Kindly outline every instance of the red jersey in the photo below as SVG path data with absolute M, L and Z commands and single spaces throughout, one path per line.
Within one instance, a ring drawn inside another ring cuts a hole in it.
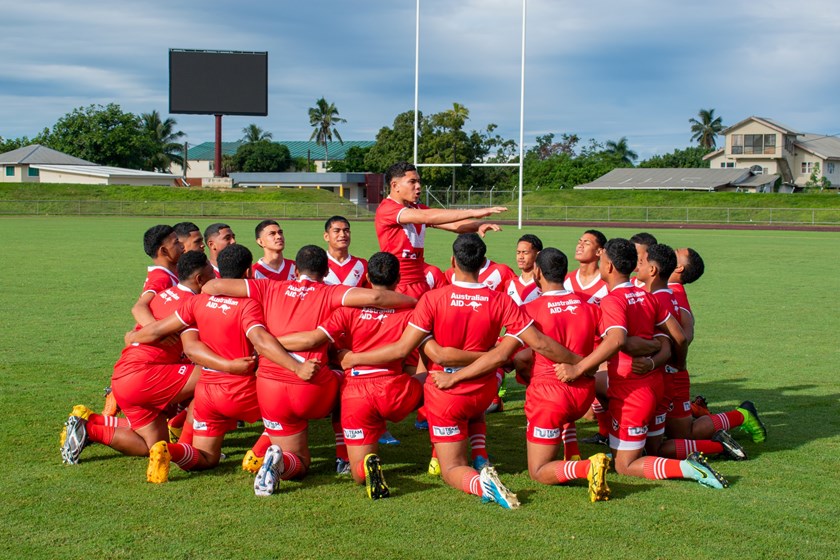
M 521 306 L 536 299 L 540 296 L 541 292 L 533 278 L 527 282 L 523 281 L 521 276 L 517 276 L 507 282 L 506 291 L 507 295 L 511 297 L 517 304 Z
M 669 283 L 668 287 L 673 293 L 681 312 L 686 312 L 690 315 L 692 315 L 691 308 L 684 285 L 679 283 Z
M 478 282 L 488 287 L 492 290 L 503 292 L 507 291 L 507 283 L 517 276 L 510 267 L 504 264 L 493 262 L 488 258 L 478 273 Z M 445 273 L 447 279 L 451 284 L 454 279 L 454 268 L 450 268 Z
M 272 268 L 261 259 L 252 265 L 253 279 L 267 279 L 279 281 L 295 280 L 295 261 L 284 258 L 282 263 L 279 269 Z
M 152 364 L 166 364 L 189 363 L 182 358 L 183 348 L 180 341 L 174 343 L 168 340 L 163 344 L 157 341 L 149 344 L 134 343 L 123 350 L 121 360 L 126 359 L 136 362 L 142 362 Z M 177 310 L 183 304 L 195 295 L 191 289 L 181 284 L 177 284 L 176 286 L 165 290 L 154 297 L 149 304 L 151 312 L 156 320 L 163 319 Z M 140 325 L 136 325 L 134 330 L 140 330 Z
M 197 329 L 201 341 L 220 357 L 231 360 L 252 355 L 254 351 L 253 346 L 247 336 L 249 330 L 258 326 L 264 326 L 262 311 L 256 302 L 247 298 L 237 298 L 200 294 L 188 300 L 175 312 L 180 321 L 190 330 Z M 203 367 L 202 372 L 202 381 L 207 383 L 231 381 L 231 374 Z
M 341 339 L 341 346 L 356 352 L 368 351 L 399 340 L 407 325 L 412 309 L 349 308 L 340 306 L 318 328 L 325 332 L 331 340 Z M 368 378 L 402 373 L 402 359 L 384 364 L 360 365 L 344 372 L 349 377 L 363 375 Z
M 485 352 L 493 347 L 502 328 L 506 328 L 506 336 L 517 336 L 533 323 L 507 295 L 492 290 L 483 284 L 457 282 L 422 295 L 409 322 L 412 326 L 426 333 L 431 333 L 440 345 L 455 347 L 470 351 Z M 483 387 L 487 376 L 496 374 L 492 373 L 460 383 L 446 392 L 454 394 L 464 394 Z M 431 364 L 429 368 L 440 371 L 446 369 L 438 364 Z M 433 383 L 433 378 L 429 376 L 426 383 Z
M 315 282 L 303 275 L 298 280 L 281 282 L 263 279 L 246 281 L 248 296 L 258 302 L 262 307 L 266 328 L 273 336 L 277 337 L 290 333 L 313 330 L 337 308 L 342 306 L 345 294 L 353 288 L 341 285 L 328 286 L 322 283 Z M 259 376 L 291 383 L 322 383 L 324 376 L 333 376 L 332 372 L 326 367 L 328 342 L 309 351 L 290 354 L 301 362 L 310 359 L 318 360 L 323 366 L 309 382 L 303 381 L 294 373 L 266 359 L 261 359 L 258 369 Z
M 666 322 L 671 315 L 669 309 L 660 305 L 656 299 L 643 289 L 637 288 L 628 281 L 617 286 L 606 296 L 600 302 L 601 317 L 600 324 L 600 333 L 603 338 L 610 329 L 619 328 L 625 331 L 628 336 L 636 336 L 647 339 L 652 339 L 658 326 Z M 620 351 L 609 361 L 608 372 L 610 377 L 628 378 L 632 376 L 632 356 Z
M 431 289 L 434 289 L 442 287 L 448 284 L 449 282 L 441 269 L 433 265 L 427 263 L 424 270 L 426 281 Z
M 177 275 L 164 267 L 155 265 L 147 267 L 147 275 L 144 282 L 142 293 L 150 292 L 157 294 L 167 289 L 178 285 L 178 280 Z
M 564 288 L 577 294 L 589 303 L 597 305 L 609 292 L 607 284 L 599 275 L 592 281 L 585 285 L 581 284 L 578 270 L 568 273 L 564 281 Z
M 328 274 L 324 277 L 323 282 L 328 285 L 341 284 L 352 287 L 362 287 L 367 288 L 370 286 L 366 277 L 368 264 L 366 260 L 351 255 L 342 263 L 327 253 L 329 270 Z
M 593 351 L 598 334 L 599 311 L 597 306 L 587 303 L 578 295 L 570 291 L 558 290 L 544 293 L 539 297 L 525 305 L 523 309 L 527 315 L 533 318 L 535 323 L 544 334 L 558 342 L 570 351 L 582 356 L 587 356 Z M 540 379 L 559 383 L 553 367 L 554 362 L 537 353 L 534 354 L 533 380 Z M 595 382 L 592 378 L 582 376 L 572 384 L 578 385 Z
M 375 228 L 381 251 L 388 252 L 396 256 L 400 263 L 400 284 L 408 284 L 425 281 L 424 263 L 425 224 L 402 224 L 399 219 L 401 212 L 407 208 L 422 209 L 428 209 L 426 205 L 416 204 L 408 206 L 403 205 L 388 196 L 378 207 L 375 216 Z

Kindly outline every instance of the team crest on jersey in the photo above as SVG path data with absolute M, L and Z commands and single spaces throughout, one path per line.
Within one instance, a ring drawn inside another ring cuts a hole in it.
M 193 422 L 193 429 L 196 431 L 205 431 L 207 430 L 207 426 L 206 422 L 201 422 L 194 419 Z
M 560 437 L 560 428 L 543 428 L 535 426 L 533 429 L 533 438 L 552 440 Z
M 363 429 L 352 429 L 344 428 L 343 431 L 345 440 L 360 440 L 364 439 L 364 433 Z
M 271 430 L 279 431 L 283 429 L 282 424 L 278 422 L 269 420 L 264 418 L 263 421 L 264 427 Z
M 460 430 L 458 426 L 432 426 L 433 434 L 438 437 L 449 437 L 461 434 Z

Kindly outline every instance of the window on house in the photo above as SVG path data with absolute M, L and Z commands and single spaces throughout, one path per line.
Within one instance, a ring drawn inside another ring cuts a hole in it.
M 814 162 L 802 162 L 801 165 L 801 174 L 809 174 L 813 172 L 814 168 Z
M 735 163 L 733 162 L 721 162 L 720 165 L 721 168 L 734 168 Z
M 38 177 L 39 175 L 39 169 L 30 167 L 28 169 L 28 176 L 31 177 Z
M 744 135 L 737 134 L 733 134 L 731 138 L 731 154 L 743 154 L 744 142 Z
M 834 174 L 835 170 L 835 164 L 831 162 L 828 162 L 826 165 L 828 174 Z
M 14 172 L 14 166 L 6 166 L 5 169 L 5 175 L 8 177 L 13 177 L 15 173 Z
M 785 141 L 784 145 L 785 147 L 785 151 L 792 153 L 794 152 L 794 147 L 793 138 L 789 136 L 785 136 Z
M 776 144 L 776 134 L 764 134 L 764 154 L 771 154 L 769 155 L 775 154 Z
M 209 171 L 215 171 L 214 167 L 215 165 L 215 161 L 211 161 L 209 162 L 208 163 Z

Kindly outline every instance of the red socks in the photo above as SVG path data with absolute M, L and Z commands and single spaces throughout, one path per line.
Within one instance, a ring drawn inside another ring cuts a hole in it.
M 643 458 L 644 462 L 644 478 L 652 480 L 657 480 L 671 478 L 684 478 L 679 460 L 648 456 Z
M 573 422 L 562 425 L 562 438 L 564 446 L 564 459 L 568 461 L 573 459 L 576 456 L 580 457 L 580 452 L 576 432 L 576 424 Z
M 587 478 L 588 471 L 590 466 L 590 461 L 588 460 L 572 461 L 557 461 L 555 465 L 555 475 L 559 483 L 564 483 L 570 480 Z
M 478 496 L 482 496 L 483 494 L 481 487 L 479 474 L 471 468 L 464 476 L 462 480 L 462 490 L 466 493 Z
M 675 458 L 680 460 L 685 459 L 693 452 L 698 451 L 708 455 L 716 455 L 723 452 L 723 446 L 719 443 L 709 440 L 694 440 L 674 439 L 675 449 Z
M 469 439 L 471 450 L 471 457 L 473 461 L 478 457 L 489 458 L 486 449 L 486 434 L 487 430 L 486 421 L 480 421 L 470 422 L 468 426 Z
M 172 461 L 176 463 L 183 470 L 188 471 L 194 468 L 198 463 L 201 457 L 200 453 L 190 444 L 179 443 L 171 444 L 173 443 L 167 444 Z
M 282 459 L 283 459 L 284 471 L 280 478 L 283 480 L 289 480 L 297 477 L 303 474 L 304 466 L 302 462 L 298 456 L 289 452 L 283 452 Z
M 736 410 L 715 414 L 711 416 L 715 431 L 723 429 L 727 431 L 744 423 L 744 417 L 742 413 Z

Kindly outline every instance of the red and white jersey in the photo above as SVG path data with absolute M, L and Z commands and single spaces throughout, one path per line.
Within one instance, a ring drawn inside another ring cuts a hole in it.
M 427 263 L 424 270 L 426 281 L 430 288 L 431 289 L 436 289 L 447 285 L 449 282 L 441 269 L 433 265 Z
M 581 284 L 579 269 L 568 273 L 564 281 L 564 288 L 577 294 L 589 303 L 598 305 L 600 301 L 609 293 L 609 289 L 605 281 L 598 275 L 586 285 Z
M 211 262 L 212 263 L 210 263 L 214 273 L 215 278 L 221 278 L 221 274 L 219 269 L 217 265 L 216 265 Z
M 680 308 L 681 312 L 686 312 L 690 315 L 693 315 L 684 285 L 679 283 L 669 283 L 668 288 L 673 291 L 674 296 L 677 301 Z
M 533 278 L 524 282 L 521 276 L 517 276 L 507 282 L 506 292 L 517 304 L 521 306 L 536 299 L 540 296 L 541 292 Z
M 478 274 L 478 282 L 496 291 L 505 292 L 507 288 L 507 283 L 517 276 L 510 267 L 501 263 L 497 263 L 487 259 Z M 454 268 L 450 268 L 445 273 L 447 279 L 451 284 L 454 280 Z
M 597 306 L 585 302 L 578 294 L 563 289 L 544 293 L 534 300 L 524 305 L 523 309 L 527 315 L 534 319 L 535 323 L 544 334 L 553 339 L 572 352 L 582 356 L 587 356 L 592 352 L 598 339 L 599 318 L 600 312 Z M 558 382 L 553 366 L 554 362 L 535 352 L 535 357 L 532 380 L 540 379 L 553 382 Z M 582 375 L 573 385 L 593 383 L 593 379 Z
M 600 326 L 600 333 L 603 338 L 610 329 L 619 328 L 625 331 L 628 337 L 635 336 L 647 339 L 652 339 L 656 331 L 656 327 L 666 322 L 671 315 L 669 309 L 660 305 L 658 301 L 643 289 L 637 288 L 628 281 L 617 286 L 606 296 L 600 302 L 601 317 Z M 632 356 L 620 351 L 617 355 L 610 359 L 608 369 L 610 377 L 616 376 L 622 378 L 632 377 Z
M 253 279 L 268 279 L 278 281 L 287 281 L 295 279 L 295 261 L 284 258 L 281 266 L 277 269 L 273 268 L 260 259 L 252 265 Z
M 425 224 L 404 224 L 400 222 L 400 215 L 405 208 L 428 209 L 426 205 L 418 204 L 407 206 L 399 203 L 388 196 L 378 207 L 375 216 L 375 228 L 381 251 L 388 252 L 396 256 L 400 263 L 400 284 L 409 284 L 425 281 L 424 266 L 424 249 L 426 228 Z
M 404 331 L 412 312 L 412 309 L 355 308 L 339 307 L 318 328 L 324 331 L 331 340 L 338 341 L 337 345 L 355 352 L 362 352 L 375 349 L 381 346 L 398 341 Z M 384 364 L 360 365 L 344 372 L 348 377 L 363 376 L 376 377 L 403 373 L 402 359 Z
M 533 323 L 506 294 L 494 291 L 482 284 L 457 282 L 423 294 L 417 304 L 409 323 L 413 327 L 426 333 L 431 333 L 440 346 L 449 346 L 471 351 L 485 352 L 494 346 L 502 328 L 506 329 L 505 336 L 517 336 Z M 463 394 L 484 387 L 487 375 L 460 383 L 447 391 L 454 394 Z M 431 364 L 429 370 L 445 370 L 438 364 Z M 428 376 L 427 383 L 433 383 L 432 377 Z
M 368 288 L 369 284 L 366 277 L 368 264 L 367 260 L 349 255 L 345 262 L 340 262 L 328 253 L 328 265 L 329 269 L 328 274 L 324 277 L 323 282 L 328 285 L 332 285 L 341 284 L 352 287 L 361 287 Z
M 635 287 L 639 288 L 646 289 L 646 284 L 638 279 L 638 277 L 633 277 L 632 276 L 631 281 Z
M 254 351 L 253 347 L 246 334 L 253 328 L 264 325 L 262 310 L 255 301 L 247 298 L 235 298 L 223 296 L 211 296 L 207 294 L 199 294 L 185 302 L 175 313 L 188 330 L 197 330 L 201 341 L 220 357 L 231 360 L 252 355 Z M 203 367 L 202 382 L 209 383 L 225 382 L 231 380 L 231 374 Z
M 148 292 L 158 294 L 167 289 L 178 285 L 178 276 L 169 270 L 161 266 L 154 265 L 148 267 L 146 276 L 141 294 Z
M 148 344 L 140 344 L 136 343 L 126 348 L 123 352 L 123 357 L 130 357 L 133 361 L 160 364 L 173 364 L 187 362 L 182 358 L 183 348 L 179 341 L 173 343 L 170 339 L 164 343 L 156 342 Z M 195 296 L 191 289 L 181 284 L 176 285 L 157 294 L 151 301 L 149 305 L 152 314 L 156 320 L 162 319 L 177 311 L 184 303 Z M 139 330 L 141 325 L 135 325 L 134 330 Z
M 258 302 L 262 307 L 266 328 L 270 334 L 276 337 L 296 332 L 313 330 L 335 310 L 343 305 L 344 295 L 353 288 L 342 285 L 328 286 L 302 275 L 298 280 L 281 282 L 264 279 L 246 281 L 248 296 Z M 290 354 L 301 362 L 310 359 L 318 360 L 323 366 L 309 382 L 303 381 L 293 372 L 281 367 L 267 359 L 261 359 L 258 368 L 258 375 L 290 383 L 312 383 L 322 384 L 324 376 L 335 375 L 326 367 L 329 342 L 309 351 Z

